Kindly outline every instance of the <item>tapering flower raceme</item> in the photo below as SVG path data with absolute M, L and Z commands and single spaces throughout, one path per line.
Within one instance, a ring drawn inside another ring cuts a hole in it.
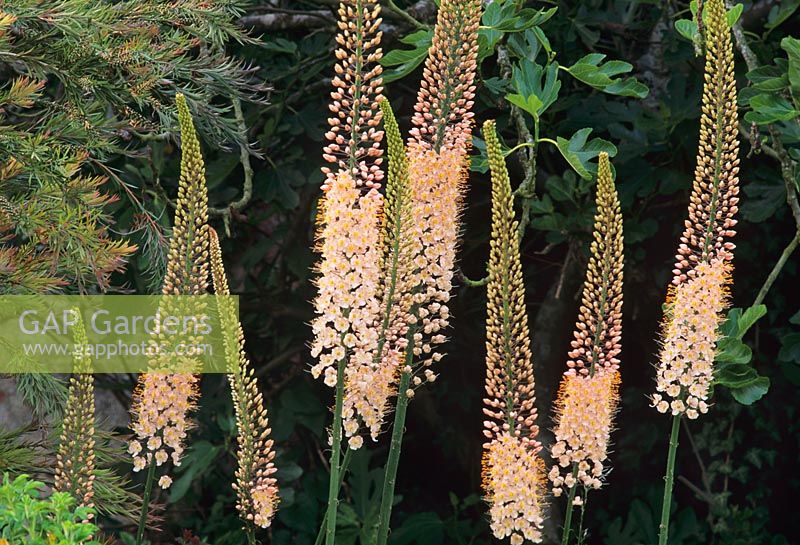
M 93 507 L 95 471 L 95 425 L 94 378 L 92 372 L 90 355 L 78 349 L 73 357 L 74 361 L 73 375 L 70 379 L 69 393 L 62 423 L 62 428 L 57 452 L 54 485 L 56 491 L 70 493 L 80 506 Z M 87 343 L 85 330 L 77 309 L 73 311 L 78 318 L 74 326 L 74 343 L 76 347 L 85 347 Z
M 704 7 L 707 19 L 705 77 L 703 93 L 699 148 L 688 215 L 676 257 L 673 282 L 676 286 L 690 278 L 700 263 L 709 263 L 715 259 L 732 260 L 734 245 L 729 239 L 734 236 L 739 198 L 739 151 L 737 95 L 734 73 L 733 48 L 723 0 L 709 0 Z
M 446 340 L 444 332 L 449 323 L 449 302 L 460 230 L 460 219 L 469 163 L 468 152 L 471 141 L 472 113 L 478 52 L 477 33 L 481 11 L 481 0 L 454 1 L 444 0 L 440 6 L 432 44 L 426 62 L 413 118 L 413 124 L 407 150 L 410 211 L 411 221 L 417 231 L 413 235 L 419 242 L 413 262 L 420 275 L 411 279 L 418 283 L 412 288 L 414 308 L 410 322 L 414 324 L 413 353 L 426 368 L 425 373 L 427 381 L 436 378 L 428 366 L 443 356 L 433 348 Z
M 381 141 L 384 134 L 379 129 L 381 112 L 377 105 L 382 93 L 382 68 L 379 62 L 382 56 L 380 45 L 382 33 L 379 29 L 381 23 L 379 2 L 367 0 L 343 0 L 340 4 L 338 26 L 335 73 L 330 107 L 333 117 L 329 118 L 330 129 L 325 136 L 329 142 L 324 149 L 324 159 L 336 166 L 323 168 L 328 184 L 332 183 L 339 172 L 348 172 L 359 187 L 378 188 L 383 177 Z
M 708 398 L 720 321 L 727 306 L 734 246 L 730 239 L 734 236 L 738 206 L 739 141 L 738 136 L 737 91 L 734 77 L 733 46 L 723 0 L 709 0 L 704 7 L 707 22 L 706 33 L 706 60 L 698 157 L 688 215 L 677 253 L 673 280 L 662 329 L 662 348 L 658 367 L 657 392 L 652 398 L 653 404 L 659 411 L 695 418 L 708 411 Z
M 708 411 L 708 401 L 713 374 L 713 365 L 716 354 L 716 344 L 720 335 L 719 328 L 729 303 L 730 264 L 725 259 L 717 258 L 709 263 L 700 263 L 695 269 L 691 278 L 676 287 L 667 304 L 661 350 L 657 372 L 657 393 L 652 396 L 653 404 L 659 412 L 686 416 L 692 420 Z
M 187 415 L 195 406 L 198 395 L 198 376 L 185 370 L 199 366 L 191 357 L 175 358 L 164 352 L 148 364 L 156 371 L 140 375 L 132 407 L 132 429 L 136 436 L 129 446 L 129 452 L 133 457 L 135 472 L 154 462 L 159 466 L 165 463 L 170 457 L 175 465 L 179 465 L 184 448 L 183 442 L 191 425 Z M 168 258 L 167 269 L 162 290 L 162 295 L 200 295 L 207 292 L 209 271 L 209 246 L 207 196 L 204 165 L 199 143 L 185 98 L 178 94 L 177 102 L 182 144 L 181 175 L 173 231 Z M 202 313 L 201 303 L 192 303 L 192 309 L 180 309 L 184 313 L 198 315 Z M 169 315 L 178 309 L 159 308 L 160 314 Z M 197 343 L 199 338 L 194 337 L 183 340 Z M 176 339 L 161 339 L 172 345 Z M 169 481 L 163 480 L 161 486 L 169 486 Z M 164 372 L 176 369 L 180 372 Z
M 320 260 L 317 268 L 319 275 L 317 282 L 318 293 L 314 303 L 317 316 L 312 323 L 314 336 L 311 353 L 319 361 L 310 369 L 314 378 L 324 374 L 324 382 L 333 388 L 337 382 L 337 363 L 346 360 L 345 380 L 350 392 L 343 409 L 345 430 L 355 448 L 360 444 L 360 437 L 354 435 L 358 428 L 357 411 L 367 420 L 371 419 L 369 407 L 374 406 L 374 399 L 383 399 L 383 391 L 373 391 L 372 382 L 367 380 L 374 370 L 373 359 L 378 340 L 377 327 L 380 321 L 381 241 L 380 229 L 383 198 L 374 188 L 363 193 L 349 173 L 341 171 L 332 182 L 326 184 L 318 246 Z
M 487 364 L 484 433 L 486 437 L 483 460 L 483 483 L 490 509 L 492 531 L 499 540 L 510 536 L 511 543 L 519 544 L 526 540 L 537 542 L 541 540 L 542 515 L 545 477 L 543 463 L 539 455 L 541 445 L 536 438 L 538 431 L 532 359 L 519 248 L 518 223 L 514 218 L 512 191 L 508 174 L 493 121 L 486 121 L 484 129 L 492 181 L 492 231 L 488 269 L 486 341 Z
M 597 183 L 597 210 L 594 222 L 593 238 L 582 295 L 581 304 L 567 363 L 568 368 L 575 373 L 586 375 L 592 374 L 596 369 L 616 370 L 619 365 L 618 355 L 621 349 L 623 269 L 624 265 L 623 246 L 623 226 L 618 197 L 607 152 L 602 152 L 599 157 Z
M 384 339 L 387 350 L 393 349 L 398 352 L 404 352 L 407 344 L 406 336 L 410 325 L 417 322 L 414 308 L 423 279 L 421 260 L 416 258 L 423 252 L 422 237 L 423 225 L 415 221 L 414 204 L 409 176 L 409 160 L 396 119 L 388 100 L 383 99 L 380 104 L 383 113 L 388 155 L 388 180 L 386 191 L 383 233 L 383 261 L 384 281 L 382 289 L 382 314 L 384 321 Z
M 577 484 L 598 489 L 601 485 L 614 416 L 617 406 L 620 377 L 618 356 L 621 349 L 622 292 L 624 259 L 623 254 L 623 228 L 619 202 L 607 153 L 601 153 L 599 157 L 597 184 L 597 209 L 587 271 L 583 289 L 581 304 L 567 363 L 568 369 L 563 376 L 556 404 L 555 442 L 550 453 L 557 463 L 551 469 L 549 476 L 556 496 L 560 495 L 564 487 L 571 488 Z
M 469 143 L 473 115 L 472 110 L 476 88 L 474 83 L 477 67 L 478 43 L 477 36 L 481 14 L 481 0 L 442 0 L 440 5 L 431 46 L 425 64 L 412 123 L 410 148 L 412 143 L 438 150 L 449 147 L 466 149 Z
M 184 96 L 179 94 L 176 99 L 179 119 L 182 151 L 180 176 L 177 203 L 165 277 L 162 291 L 163 295 L 204 295 L 208 289 L 209 267 L 208 202 L 204 162 L 191 114 Z
M 238 449 L 236 454 L 238 466 L 235 474 L 236 482 L 232 485 L 237 494 L 237 508 L 242 518 L 262 528 L 270 527 L 279 500 L 277 482 L 274 476 L 275 472 L 273 442 L 269 437 L 271 432 L 266 408 L 252 367 L 244 349 L 244 335 L 233 304 L 229 298 L 230 292 L 224 268 L 219 240 L 215 231 L 210 229 L 211 270 L 223 332 L 223 339 L 229 372 L 228 376 L 236 415 Z

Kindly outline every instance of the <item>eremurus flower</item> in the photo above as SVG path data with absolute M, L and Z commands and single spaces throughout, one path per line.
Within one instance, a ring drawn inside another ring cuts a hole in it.
M 268 416 L 256 377 L 244 349 L 244 335 L 234 307 L 227 297 L 230 293 L 218 237 L 214 230 L 210 229 L 210 250 L 213 285 L 217 298 L 223 332 L 223 339 L 228 367 L 228 376 L 236 416 L 238 448 L 236 454 L 237 461 L 236 480 L 233 487 L 237 495 L 237 508 L 242 518 L 262 528 L 270 527 L 279 500 L 277 484 L 274 474 L 277 470 L 273 462 L 275 453 L 270 435 Z
M 731 35 L 723 0 L 709 0 L 704 6 L 707 19 L 705 77 L 697 164 L 685 228 L 680 240 L 662 330 L 662 348 L 659 360 L 656 393 L 652 398 L 654 406 L 660 411 L 695 418 L 706 411 L 720 324 L 727 306 L 734 245 L 729 239 L 734 236 L 739 199 L 738 195 L 739 149 L 737 103 Z
M 132 429 L 137 437 L 129 443 L 129 452 L 133 457 L 135 472 L 152 463 L 161 466 L 171 457 L 174 464 L 179 466 L 184 447 L 183 443 L 190 425 L 188 414 L 194 407 L 198 394 L 198 376 L 184 370 L 193 363 L 184 359 L 179 362 L 169 360 L 169 355 L 156 356 L 150 364 L 157 372 L 140 374 L 132 406 Z M 180 126 L 182 150 L 180 179 L 173 231 L 168 257 L 167 269 L 162 290 L 162 295 L 200 295 L 207 292 L 209 272 L 209 247 L 207 197 L 204 165 L 199 143 L 185 98 L 179 94 L 176 99 Z M 163 372 L 178 365 L 183 371 L 175 373 Z M 162 487 L 167 488 L 171 481 L 167 479 L 159 481 Z
M 579 313 L 568 357 L 567 368 L 560 385 L 555 414 L 555 441 L 550 453 L 556 462 L 549 475 L 555 496 L 560 496 L 564 487 L 569 489 L 577 485 L 594 488 L 601 487 L 613 419 L 618 404 L 619 372 L 619 361 L 617 357 L 621 349 L 623 262 L 623 227 L 619 203 L 607 153 L 601 153 L 599 157 L 597 183 L 597 211 L 595 216 L 593 236 Z
M 324 159 L 336 167 L 323 167 L 328 183 L 332 183 L 338 172 L 348 172 L 358 187 L 377 188 L 383 178 L 381 141 L 383 134 L 379 129 L 381 114 L 378 104 L 382 91 L 382 68 L 379 62 L 382 56 L 380 45 L 382 33 L 379 29 L 381 23 L 379 2 L 367 0 L 343 0 L 340 4 L 338 25 L 335 73 L 332 83 L 330 110 L 333 116 L 328 121 L 331 129 L 324 135 L 329 142 L 324 149 Z
M 720 336 L 719 326 L 729 302 L 728 289 L 735 245 L 729 240 L 734 236 L 738 206 L 739 140 L 736 84 L 734 74 L 733 47 L 728 16 L 723 0 L 708 0 L 703 6 L 706 23 L 704 36 L 706 45 L 705 68 L 697 162 L 687 218 L 678 249 L 662 327 L 662 346 L 657 367 L 656 393 L 652 397 L 653 406 L 661 413 L 670 412 L 672 417 L 658 545 L 667 545 L 675 464 L 681 420 L 683 416 L 694 419 L 707 411 L 717 343 Z
M 421 271 L 415 291 L 415 309 L 414 354 L 426 367 L 443 356 L 433 349 L 446 340 L 444 332 L 449 323 L 449 302 L 460 230 L 460 221 L 469 163 L 468 154 L 471 137 L 478 46 L 477 34 L 481 13 L 481 2 L 477 0 L 458 1 L 444 0 L 440 6 L 431 47 L 425 65 L 415 108 L 407 151 L 410 212 L 419 242 L 414 259 L 417 269 Z M 425 369 L 430 379 L 432 371 Z
M 70 379 L 69 390 L 56 457 L 54 487 L 56 491 L 70 493 L 80 506 L 93 507 L 95 471 L 95 442 L 94 437 L 95 427 L 94 380 L 91 367 L 91 359 L 86 353 L 76 352 L 74 359 L 73 375 Z M 75 309 L 74 314 L 79 318 L 74 326 L 74 345 L 83 347 L 87 343 L 85 330 L 79 312 Z
M 532 359 L 519 249 L 518 224 L 514 219 L 513 200 L 509 178 L 493 121 L 483 124 L 492 181 L 492 233 L 488 266 L 486 339 L 487 362 L 484 434 L 488 440 L 484 444 L 483 467 L 483 484 L 490 510 L 492 532 L 499 539 L 510 537 L 511 544 L 519 545 L 525 540 L 540 542 L 545 476 L 543 462 L 539 455 L 541 445 L 536 438 L 538 432 Z

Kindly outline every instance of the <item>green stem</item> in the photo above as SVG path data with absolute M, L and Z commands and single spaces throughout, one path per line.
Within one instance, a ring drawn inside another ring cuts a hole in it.
M 330 464 L 329 494 L 326 517 L 326 545 L 335 545 L 336 522 L 338 506 L 339 489 L 340 485 L 342 418 L 342 414 L 344 391 L 344 375 L 346 363 L 344 359 L 338 363 L 335 406 L 332 433 L 332 448 Z
M 337 490 L 337 498 L 338 496 L 338 492 L 341 488 L 346 472 L 352 457 L 352 450 L 348 448 L 345 452 L 341 467 L 339 479 L 339 487 Z M 325 535 L 326 523 L 328 515 L 327 511 L 323 514 L 323 518 L 321 525 L 314 543 L 314 545 L 321 545 Z
M 393 0 L 387 0 L 387 11 L 391 13 L 400 19 L 406 22 L 412 26 L 417 29 L 424 30 L 428 28 L 428 26 L 422 23 L 410 15 L 403 9 L 397 6 Z
M 406 393 L 409 388 L 412 374 L 402 369 L 398 391 L 393 428 L 383 485 L 379 518 L 377 545 L 386 545 L 388 538 L 390 517 L 394 499 L 394 492 L 405 424 L 406 415 L 409 398 Z M 409 344 L 406 350 L 406 360 L 403 366 L 410 366 L 413 361 L 413 329 L 408 333 Z
M 254 529 L 250 526 L 247 526 L 245 530 L 248 545 L 257 545 Z
M 143 501 L 142 510 L 137 531 L 135 545 L 141 545 L 143 543 L 147 517 L 149 513 L 149 505 L 151 497 L 156 467 L 155 460 L 151 460 L 145 484 L 145 488 L 143 496 Z
M 673 419 L 669 443 L 669 447 L 665 480 L 664 496 L 663 500 L 661 522 L 659 528 L 659 545 L 667 545 L 668 541 L 668 533 L 671 503 L 674 479 L 674 469 L 678 444 L 678 440 L 680 425 L 680 415 L 675 415 Z
M 577 482 L 570 489 L 567 501 L 567 505 L 564 522 L 561 545 L 568 545 L 569 541 L 572 523 L 572 518 L 574 507 L 574 500 L 577 487 Z
M 773 284 L 779 275 L 783 267 L 800 243 L 800 231 L 799 231 L 786 247 L 761 288 L 752 306 L 761 305 Z

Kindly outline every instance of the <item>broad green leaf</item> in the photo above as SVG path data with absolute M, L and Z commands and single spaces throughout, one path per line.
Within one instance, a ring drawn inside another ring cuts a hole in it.
M 181 475 L 173 484 L 170 489 L 169 503 L 174 503 L 180 500 L 186 493 L 196 477 L 203 474 L 211 465 L 217 457 L 222 447 L 219 445 L 213 445 L 207 441 L 202 440 L 192 444 L 188 452 L 185 456 L 181 468 L 183 470 Z
M 719 363 L 743 364 L 747 364 L 751 361 L 752 355 L 752 351 L 748 345 L 744 344 L 741 340 L 731 337 L 726 337 L 717 342 L 717 354 L 714 360 Z
M 784 335 L 781 339 L 781 348 L 778 357 L 781 361 L 797 363 L 800 363 L 800 333 L 791 333 L 787 335 Z
M 392 531 L 392 545 L 438 545 L 445 542 L 444 537 L 444 524 L 438 515 L 432 512 L 423 512 L 408 516 L 402 524 Z
M 547 191 L 547 195 L 551 195 L 553 200 L 562 202 L 574 200 L 574 195 L 576 187 L 574 175 L 561 177 L 557 176 L 552 176 L 547 179 L 545 184 Z
M 540 199 L 533 200 L 530 204 L 530 209 L 533 214 L 545 215 L 546 214 L 551 214 L 554 212 L 554 208 L 550 195 L 546 194 Z
M 768 391 L 770 386 L 770 381 L 768 377 L 759 376 L 755 380 L 743 387 L 732 389 L 731 393 L 736 401 L 744 405 L 750 405 L 762 398 Z
M 503 36 L 503 32 L 488 28 L 480 28 L 478 32 L 478 41 L 479 47 L 478 56 L 480 62 L 494 54 L 497 45 Z
M 747 308 L 738 320 L 738 324 L 737 338 L 742 339 L 749 329 L 761 318 L 767 314 L 767 307 L 762 304 Z
M 556 63 L 552 63 L 545 68 L 540 65 L 523 58 L 523 60 L 512 68 L 512 84 L 518 95 L 525 98 L 526 102 L 533 104 L 538 101 L 539 105 L 534 111 L 526 110 L 533 116 L 537 118 L 553 104 L 557 98 L 561 87 L 561 83 L 558 78 L 558 67 Z M 537 101 L 529 101 L 532 95 Z
M 726 16 L 727 23 L 729 27 L 733 27 L 733 26 L 739 19 L 742 13 L 744 8 L 743 4 L 735 4 L 731 9 L 727 11 Z
M 800 39 L 789 37 L 784 37 L 781 42 L 781 48 L 787 52 L 788 58 L 788 78 L 790 86 L 790 91 L 794 101 L 795 107 L 800 109 Z
M 752 87 L 762 91 L 773 92 L 779 92 L 789 88 L 789 81 L 787 71 L 787 63 L 782 59 L 776 59 L 776 61 L 780 61 L 783 66 L 779 65 L 769 65 L 760 67 L 747 73 L 746 76 L 752 83 Z
M 760 223 L 772 217 L 777 211 L 785 206 L 786 191 L 783 184 L 773 183 L 762 183 L 754 182 L 746 185 L 744 189 L 747 196 L 743 201 L 741 208 L 742 217 L 752 223 Z
M 527 97 L 517 94 L 506 95 L 506 99 L 511 103 L 523 110 L 527 112 L 535 118 L 538 119 L 539 115 L 539 111 L 543 105 L 542 101 L 536 95 L 528 95 Z
M 727 387 L 731 389 L 741 388 L 749 385 L 758 380 L 759 376 L 756 370 L 751 366 L 745 363 L 730 363 L 730 364 L 722 366 L 715 372 L 714 379 L 715 384 Z
M 489 27 L 502 32 L 520 32 L 542 24 L 551 18 L 556 12 L 558 8 L 554 7 L 546 10 L 536 10 L 528 8 L 523 9 L 516 13 L 514 4 L 510 2 L 503 5 L 500 11 L 501 20 Z
M 473 134 L 472 141 L 472 147 L 479 154 L 470 156 L 470 170 L 476 172 L 484 174 L 488 171 L 488 159 L 486 151 L 486 145 L 484 140 Z
M 689 41 L 692 42 L 698 42 L 700 38 L 698 28 L 696 21 L 687 19 L 681 19 L 676 21 L 675 22 L 675 27 L 679 34 Z
M 504 33 L 495 27 L 500 26 L 506 15 L 503 13 L 503 6 L 498 2 L 492 2 L 486 6 L 483 13 L 478 36 L 479 48 L 479 61 L 493 54 L 499 40 L 503 37 Z
M 602 63 L 605 58 L 605 54 L 588 54 L 566 70 L 575 78 L 598 90 L 615 95 L 642 98 L 646 97 L 649 92 L 648 87 L 632 77 L 621 79 L 615 79 L 616 76 L 630 72 L 633 68 L 631 64 L 621 61 L 613 60 Z
M 800 0 L 783 0 L 777 4 L 777 11 L 774 10 L 770 13 L 769 20 L 765 26 L 768 30 L 772 30 L 789 19 L 800 6 Z
M 549 40 L 546 35 L 542 29 L 538 27 L 534 27 L 531 31 L 532 31 L 541 45 L 548 55 L 548 58 L 554 58 L 554 51 L 553 51 Z
M 596 138 L 587 142 L 588 138 L 592 131 L 591 127 L 578 130 L 569 140 L 561 137 L 557 137 L 557 147 L 560 152 L 577 174 L 583 178 L 588 180 L 592 178 L 589 161 L 598 156 L 601 151 L 605 151 L 612 157 L 616 155 L 617 151 L 616 147 L 611 143 L 602 139 Z M 597 168 L 591 168 L 593 172 Z
M 392 68 L 383 72 L 383 83 L 390 83 L 406 76 L 418 67 L 425 59 L 432 42 L 433 31 L 429 30 L 420 30 L 409 35 L 399 40 L 405 44 L 414 46 L 414 49 L 398 49 L 390 51 L 381 58 L 381 66 Z
M 789 101 L 775 94 L 761 93 L 750 98 L 750 107 L 753 109 L 745 115 L 745 121 L 750 123 L 753 122 L 761 125 L 773 123 L 780 121 L 785 121 L 793 119 L 800 114 L 792 105 Z
M 303 474 L 303 469 L 297 464 L 293 462 L 284 462 L 278 466 L 274 476 L 282 482 L 290 482 L 299 479 Z

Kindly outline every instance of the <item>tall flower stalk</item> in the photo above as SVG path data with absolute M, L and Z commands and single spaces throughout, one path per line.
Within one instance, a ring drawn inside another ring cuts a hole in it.
M 551 449 L 551 455 L 555 462 L 549 475 L 555 497 L 561 496 L 566 488 L 568 497 L 561 544 L 568 545 L 572 532 L 572 518 L 574 506 L 579 505 L 583 511 L 589 490 L 600 488 L 603 482 L 613 420 L 617 407 L 620 378 L 618 356 L 621 350 L 623 287 L 623 228 L 619 202 L 607 152 L 599 155 L 597 183 L 597 210 L 594 222 L 593 238 L 578 318 L 568 356 L 567 369 L 562 379 L 556 404 L 555 424 L 555 442 Z M 583 494 L 577 493 L 579 486 L 583 488 Z
M 497 539 L 509 538 L 512 545 L 520 545 L 526 540 L 539 543 L 542 538 L 544 484 L 545 480 L 544 464 L 539 454 L 542 447 L 536 438 L 538 431 L 532 358 L 518 237 L 518 222 L 514 219 L 513 198 L 508 172 L 496 133 L 494 121 L 486 121 L 483 128 L 492 182 L 492 226 L 488 267 L 486 339 L 486 395 L 483 412 L 487 418 L 484 423 L 483 485 L 490 510 L 492 532 Z
M 376 105 L 382 94 L 379 2 L 364 0 L 346 0 L 340 3 L 335 70 L 330 108 L 332 115 L 323 158 L 334 166 L 322 169 L 326 176 L 319 212 L 320 226 L 317 235 L 318 265 L 317 296 L 314 301 L 316 316 L 312 324 L 314 338 L 310 351 L 317 362 L 311 369 L 313 377 L 323 377 L 326 384 L 335 388 L 334 414 L 330 437 L 331 450 L 328 504 L 324 520 L 326 544 L 334 545 L 339 491 L 344 463 L 341 455 L 343 428 L 347 431 L 349 446 L 357 449 L 363 440 L 357 432 L 362 420 L 370 428 L 376 428 L 376 406 L 384 403 L 374 397 L 384 395 L 369 387 L 375 377 L 368 374 L 376 371 L 372 358 L 378 339 L 376 329 L 380 319 L 379 287 L 381 256 L 380 223 L 384 199 L 378 190 L 383 178 L 380 121 L 380 110 Z M 380 379 L 375 384 L 388 384 L 389 379 Z
M 735 233 L 738 198 L 739 147 L 737 101 L 731 33 L 723 0 L 710 0 L 703 5 L 706 13 L 706 56 L 699 145 L 695 175 L 685 228 L 680 240 L 662 328 L 662 347 L 657 368 L 656 392 L 652 397 L 653 406 L 661 413 L 671 413 L 673 418 L 669 442 L 662 513 L 659 531 L 659 545 L 666 545 L 668 541 L 670 512 L 680 420 L 684 416 L 694 419 L 707 412 L 719 327 L 729 302 L 728 294 L 734 246 L 730 239 Z
M 478 48 L 477 35 L 481 12 L 481 0 L 443 0 L 440 5 L 432 43 L 424 68 L 407 148 L 404 155 L 398 132 L 395 143 L 390 142 L 390 175 L 393 159 L 397 165 L 395 180 L 390 179 L 390 184 L 400 184 L 405 200 L 387 215 L 390 225 L 401 226 L 406 220 L 410 228 L 394 232 L 400 237 L 388 248 L 403 249 L 406 256 L 395 263 L 399 268 L 385 271 L 385 277 L 406 285 L 394 285 L 393 297 L 406 302 L 398 307 L 396 319 L 389 319 L 388 342 L 395 342 L 387 354 L 404 355 L 400 368 L 393 428 L 385 472 L 378 525 L 377 545 L 385 545 L 387 541 L 407 408 L 417 385 L 437 379 L 430 366 L 443 357 L 435 348 L 446 340 L 444 333 L 450 318 L 448 305 L 452 283 L 467 173 Z M 385 124 L 387 135 L 394 121 Z M 393 303 L 386 299 L 384 308 Z
M 93 507 L 95 471 L 95 420 L 94 379 L 90 355 L 79 351 L 74 356 L 73 375 L 70 379 L 69 390 L 56 457 L 56 465 L 54 487 L 57 492 L 68 492 L 76 499 L 77 505 L 84 507 Z M 74 326 L 74 346 L 84 347 L 87 343 L 86 333 L 78 309 L 73 311 L 78 318 Z
M 134 472 L 148 467 L 143 498 L 143 509 L 137 533 L 137 544 L 142 543 L 156 469 L 171 459 L 174 465 L 180 465 L 189 424 L 188 414 L 195 406 L 198 395 L 198 375 L 186 372 L 187 361 L 181 361 L 179 372 L 169 372 L 174 366 L 167 355 L 156 356 L 149 364 L 154 371 L 140 375 L 131 410 L 134 438 L 129 445 L 129 452 L 133 457 Z M 178 196 L 166 272 L 162 289 L 162 295 L 201 295 L 207 292 L 209 273 L 209 248 L 207 194 L 204 163 L 191 115 L 183 94 L 176 97 L 179 118 L 182 150 Z M 168 488 L 173 480 L 166 474 L 160 477 L 158 483 L 161 488 Z M 158 310 L 170 314 L 165 307 Z M 201 309 L 192 308 L 193 313 Z
M 247 524 L 245 528 L 249 543 L 255 543 L 254 526 L 265 528 L 270 526 L 279 500 L 277 482 L 273 475 L 277 470 L 273 461 L 275 456 L 267 412 L 253 369 L 244 349 L 244 335 L 236 313 L 236 309 L 229 297 L 230 291 L 224 267 L 219 239 L 215 230 L 209 228 L 211 271 L 223 332 L 223 340 L 227 360 L 228 376 L 236 416 L 238 449 L 236 454 L 238 467 L 235 474 L 236 480 L 233 487 L 237 495 L 237 508 L 241 517 Z

